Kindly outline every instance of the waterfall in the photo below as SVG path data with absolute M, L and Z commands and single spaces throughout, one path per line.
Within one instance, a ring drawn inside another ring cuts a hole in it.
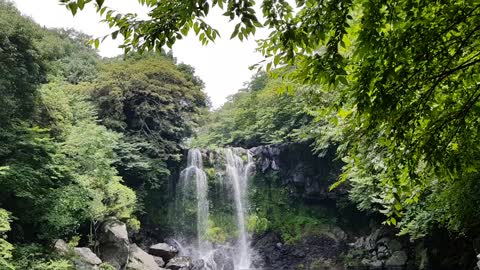
M 253 165 L 251 156 L 248 152 L 248 159 L 246 165 L 243 160 L 239 155 L 238 149 L 225 149 L 226 165 L 226 171 L 227 175 L 232 182 L 233 188 L 233 195 L 235 203 L 237 225 L 239 232 L 238 247 L 239 251 L 239 255 L 236 261 L 236 269 L 249 269 L 251 262 L 251 255 L 250 246 L 247 233 L 246 224 L 246 217 L 248 205 L 247 204 L 248 200 L 247 196 L 249 172 Z
M 191 196 L 192 191 L 196 194 L 195 198 L 197 207 L 196 212 L 196 226 L 197 252 L 201 255 L 206 253 L 210 250 L 209 243 L 205 240 L 206 236 L 208 224 L 209 214 L 208 191 L 208 186 L 206 174 L 203 170 L 203 164 L 201 152 L 197 149 L 192 149 L 188 151 L 187 164 L 187 168 L 180 173 L 179 185 L 181 200 L 180 213 L 184 213 L 187 207 L 186 204 L 188 201 L 188 196 Z M 182 214 L 182 218 L 185 218 L 185 214 Z
M 178 241 L 174 239 L 175 245 L 179 247 L 181 254 L 203 261 L 203 269 L 207 270 L 242 269 L 249 269 L 251 262 L 251 256 L 250 241 L 246 226 L 246 219 L 248 212 L 248 195 L 247 197 L 249 175 L 254 167 L 253 158 L 249 152 L 240 148 L 227 148 L 213 153 L 213 160 L 217 162 L 213 165 L 211 159 L 204 170 L 201 150 L 191 148 L 188 152 L 186 169 L 182 170 L 176 188 L 175 210 L 174 214 L 178 224 L 176 235 Z M 229 215 L 236 226 L 233 230 L 238 232 L 238 238 L 230 242 L 218 243 L 209 241 L 208 233 L 210 225 L 215 226 L 214 221 L 209 222 L 209 218 L 214 218 L 218 210 L 209 207 L 222 204 L 227 205 Z M 214 165 L 218 173 L 210 183 L 213 192 L 208 195 L 209 181 L 205 172 L 213 169 Z

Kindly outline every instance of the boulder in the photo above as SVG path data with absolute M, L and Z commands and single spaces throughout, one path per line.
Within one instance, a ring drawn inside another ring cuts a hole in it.
M 114 218 L 110 218 L 105 221 L 100 227 L 98 234 L 100 256 L 103 261 L 108 263 L 117 269 L 121 269 L 127 264 L 129 256 L 130 250 L 129 252 L 130 247 L 126 225 Z
M 388 269 L 390 267 L 394 269 L 406 265 L 408 258 L 408 257 L 405 251 L 395 251 L 390 258 L 387 259 L 385 263 L 385 267 Z
M 96 254 L 92 252 L 89 248 L 83 247 L 79 247 L 81 248 L 74 248 L 73 252 L 74 252 L 75 257 L 74 258 L 75 269 L 78 270 L 97 270 L 102 262 L 97 256 Z
M 478 254 L 477 257 L 477 266 L 480 270 L 480 254 Z
M 62 256 L 66 256 L 70 254 L 71 250 L 71 249 L 65 241 L 61 239 L 58 239 L 54 241 L 54 243 L 53 247 L 56 252 L 57 253 Z
M 161 270 L 160 266 L 158 265 L 153 256 L 147 253 L 134 244 L 133 243 L 130 247 L 130 252 L 129 261 L 127 265 L 127 269 L 130 270 Z
M 167 269 L 176 270 L 190 270 L 192 267 L 192 262 L 190 257 L 183 256 L 179 256 L 171 259 L 170 260 L 167 264 L 166 267 Z
M 178 250 L 176 248 L 165 243 L 160 243 L 150 246 L 150 247 L 148 251 L 149 254 L 160 257 L 165 261 L 167 262 L 178 254 Z

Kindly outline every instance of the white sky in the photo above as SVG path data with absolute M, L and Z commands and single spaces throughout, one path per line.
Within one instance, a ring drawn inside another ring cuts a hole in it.
M 205 90 L 210 97 L 215 109 L 225 102 L 226 97 L 234 93 L 243 86 L 244 82 L 248 81 L 255 71 L 249 71 L 248 67 L 262 60 L 262 56 L 255 52 L 256 44 L 252 38 L 242 42 L 236 39 L 230 40 L 229 38 L 233 29 L 233 24 L 228 22 L 228 18 L 221 16 L 221 11 L 213 9 L 207 21 L 220 31 L 221 38 L 217 38 L 216 42 L 203 47 L 191 30 L 188 37 L 177 42 L 173 48 L 173 52 L 178 61 L 186 63 L 195 67 L 196 73 L 206 84 Z M 93 5 L 78 13 L 74 17 L 65 7 L 58 4 L 58 0 L 13 0 L 19 10 L 25 15 L 29 16 L 42 26 L 60 28 L 73 28 L 95 37 L 101 37 L 111 32 L 107 25 L 100 22 L 101 18 L 96 14 Z M 121 12 L 134 12 L 140 15 L 147 13 L 147 9 L 139 4 L 137 0 L 106 0 L 105 5 Z M 100 55 L 110 57 L 122 54 L 122 50 L 118 48 L 120 36 L 115 40 L 107 39 L 100 45 L 99 50 Z M 255 37 L 265 37 L 265 32 L 262 28 Z

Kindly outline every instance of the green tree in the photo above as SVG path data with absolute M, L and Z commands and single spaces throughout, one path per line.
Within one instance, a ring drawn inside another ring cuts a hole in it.
M 13 246 L 8 242 L 6 241 L 6 237 L 4 234 L 10 231 L 10 221 L 9 213 L 3 209 L 0 209 L 0 267 L 3 269 L 13 269 L 11 262 Z
M 306 96 L 310 89 L 297 85 L 293 86 L 279 79 L 271 79 L 264 73 L 260 73 L 253 76 L 250 82 L 246 84 L 247 88 L 239 90 L 239 92 L 229 97 L 226 103 L 219 109 L 209 114 L 209 118 L 198 131 L 198 135 L 191 141 L 191 146 L 200 147 L 219 145 L 241 146 L 247 148 L 265 144 L 304 140 L 300 135 L 313 119 L 308 113 Z M 282 92 L 287 86 L 294 88 L 298 91 Z
M 62 29 L 37 29 L 42 34 L 42 38 L 36 43 L 39 53 L 46 64 L 49 81 L 56 80 L 63 80 L 73 84 L 77 84 L 81 82 L 92 81 L 97 77 L 99 57 L 87 42 L 92 38 L 80 32 L 70 29 L 66 30 Z
M 0 36 L 0 91 L 1 95 L 0 102 L 0 126 L 4 128 L 11 124 L 16 120 L 25 119 L 32 116 L 36 94 L 36 88 L 44 79 L 44 64 L 34 44 L 40 36 L 35 30 L 35 24 L 31 21 L 22 17 L 12 4 L 2 0 L 0 3 Z

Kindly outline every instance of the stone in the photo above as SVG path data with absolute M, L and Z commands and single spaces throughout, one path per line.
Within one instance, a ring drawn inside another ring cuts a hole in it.
M 376 241 L 376 245 L 382 245 L 386 246 L 390 240 L 388 237 L 384 237 L 380 238 L 380 239 Z
M 127 269 L 132 270 L 158 270 L 162 269 L 160 267 L 155 260 L 155 258 L 151 255 L 147 253 L 134 244 L 133 243 L 130 247 L 130 252 L 129 261 L 127 265 Z
M 380 246 L 377 248 L 377 252 L 376 255 L 378 259 L 386 259 L 390 254 L 390 253 L 386 246 Z
M 190 258 L 185 256 L 179 256 L 171 259 L 170 260 L 167 264 L 166 267 L 167 269 L 176 270 L 190 270 L 192 267 L 192 263 Z
M 149 247 L 148 253 L 152 255 L 160 257 L 165 261 L 167 262 L 174 257 L 179 253 L 177 249 L 176 248 L 165 243 L 159 243 Z
M 365 239 L 365 248 L 370 251 L 375 249 L 376 247 L 377 236 L 378 236 L 377 229 L 377 231 L 370 235 Z
M 304 258 L 306 257 L 306 253 L 302 250 L 298 249 L 295 249 L 292 254 L 294 256 L 300 258 Z
M 80 258 L 83 261 L 90 264 L 94 265 L 98 265 L 102 263 L 101 259 L 94 253 L 88 248 L 84 247 L 76 247 L 78 248 L 74 248 L 74 254 Z
M 100 257 L 103 261 L 108 263 L 117 269 L 121 269 L 125 267 L 128 261 L 130 251 L 130 247 L 126 225 L 115 218 L 110 218 L 103 222 L 103 223 L 100 227 L 98 234 Z
M 389 250 L 393 253 L 397 251 L 400 251 L 402 248 L 402 244 L 397 240 L 390 240 L 388 243 Z
M 397 251 L 393 253 L 391 257 L 386 260 L 385 265 L 387 267 L 398 267 L 406 265 L 408 258 L 408 257 L 405 251 Z
M 58 239 L 54 241 L 54 245 L 53 247 L 56 252 L 60 255 L 62 256 L 66 256 L 70 254 L 71 250 L 71 249 L 65 241 L 61 239 Z
M 73 261 L 74 261 L 75 267 L 76 270 L 95 270 L 99 269 L 99 265 L 103 262 L 97 256 L 96 254 L 92 252 L 89 248 L 83 247 L 78 247 L 73 249 L 73 250 L 75 257 Z
M 364 258 L 363 260 L 362 258 L 361 264 L 367 267 L 369 267 L 369 269 L 382 269 L 382 267 L 383 263 L 381 261 L 377 260 L 372 260 Z
M 160 257 L 156 256 L 153 256 L 152 254 L 152 256 L 157 264 L 158 266 L 163 267 L 165 264 L 164 260 Z
M 477 255 L 477 261 L 478 259 L 477 264 L 477 266 L 480 270 L 480 254 Z

